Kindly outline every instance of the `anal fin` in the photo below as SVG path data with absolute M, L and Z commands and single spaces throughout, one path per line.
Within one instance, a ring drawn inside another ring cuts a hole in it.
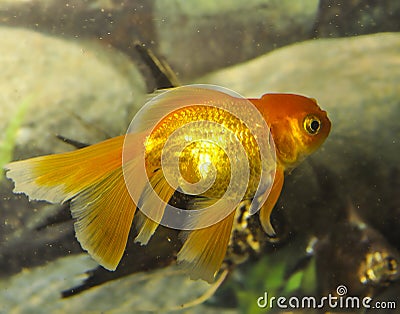
M 217 223 L 205 228 L 190 231 L 183 246 L 179 252 L 177 258 L 179 263 L 189 270 L 191 279 L 202 279 L 211 283 L 214 281 L 215 277 L 221 266 L 225 256 L 232 230 L 233 223 L 235 215 L 235 210 L 225 218 Z

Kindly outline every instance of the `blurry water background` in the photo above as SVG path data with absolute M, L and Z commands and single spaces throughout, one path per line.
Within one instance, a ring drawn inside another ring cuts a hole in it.
M 249 97 L 258 97 L 267 92 L 294 92 L 314 97 L 327 112 L 332 122 L 332 133 L 322 149 L 287 176 L 283 192 L 273 214 L 273 224 L 277 226 L 278 238 L 269 244 L 265 254 L 237 267 L 222 286 L 206 303 L 180 312 L 191 313 L 256 313 L 274 309 L 259 309 L 256 300 L 266 292 L 271 296 L 320 296 L 335 295 L 338 285 L 345 285 L 350 296 L 372 297 L 374 301 L 393 301 L 400 307 L 399 258 L 400 240 L 400 2 L 395 0 L 250 0 L 246 1 L 122 0 L 0 0 L 0 165 L 12 160 L 74 149 L 55 136 L 60 135 L 84 143 L 93 143 L 124 133 L 130 121 L 147 96 L 160 83 L 135 47 L 138 42 L 167 63 L 182 84 L 207 83 L 222 85 Z M 2 177 L 0 184 L 0 313 L 135 313 L 157 308 L 163 311 L 201 294 L 207 287 L 206 283 L 189 281 L 172 267 L 120 277 L 72 297 L 61 299 L 61 292 L 79 284 L 85 277 L 84 273 L 97 265 L 83 252 L 75 238 L 68 208 L 43 202 L 29 202 L 24 195 L 13 195 L 11 182 Z

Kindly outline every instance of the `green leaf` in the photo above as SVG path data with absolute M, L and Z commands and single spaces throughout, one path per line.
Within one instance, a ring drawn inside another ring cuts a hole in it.
M 9 123 L 5 130 L 3 139 L 0 143 L 0 168 L 3 169 L 4 165 L 11 161 L 13 152 L 15 145 L 16 136 L 19 129 L 23 121 L 26 112 L 31 101 L 32 96 L 28 96 L 20 102 L 17 106 L 14 116 L 10 118 Z

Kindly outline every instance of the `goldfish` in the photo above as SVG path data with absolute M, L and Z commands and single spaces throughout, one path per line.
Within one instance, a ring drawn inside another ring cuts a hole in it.
M 330 133 L 331 124 L 326 112 L 319 107 L 315 99 L 288 93 L 268 93 L 259 98 L 246 98 L 225 89 L 204 85 L 176 87 L 155 97 L 138 112 L 125 135 L 121 135 L 87 147 L 64 153 L 35 157 L 10 163 L 5 166 L 6 176 L 14 181 L 14 193 L 24 193 L 32 200 L 43 200 L 53 203 L 69 202 L 77 238 L 81 245 L 100 265 L 109 270 L 115 270 L 123 256 L 132 224 L 135 224 L 136 242 L 145 245 L 149 242 L 160 224 L 167 227 L 181 230 L 182 246 L 176 256 L 177 262 L 187 270 L 191 278 L 213 282 L 232 244 L 232 237 L 243 202 L 249 202 L 247 214 L 258 215 L 262 230 L 270 236 L 274 235 L 275 231 L 270 221 L 270 216 L 283 187 L 285 171 L 291 170 L 321 146 Z M 175 195 L 188 196 L 185 208 L 177 208 L 169 202 Z

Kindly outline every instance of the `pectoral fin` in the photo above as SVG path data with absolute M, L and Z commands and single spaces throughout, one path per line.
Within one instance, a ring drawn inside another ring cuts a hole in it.
M 261 224 L 264 230 L 269 236 L 273 236 L 276 234 L 274 229 L 270 221 L 270 216 L 273 209 L 280 195 L 283 186 L 284 178 L 284 170 L 279 166 L 276 170 L 274 181 L 270 192 L 265 202 L 261 208 L 259 214 Z

